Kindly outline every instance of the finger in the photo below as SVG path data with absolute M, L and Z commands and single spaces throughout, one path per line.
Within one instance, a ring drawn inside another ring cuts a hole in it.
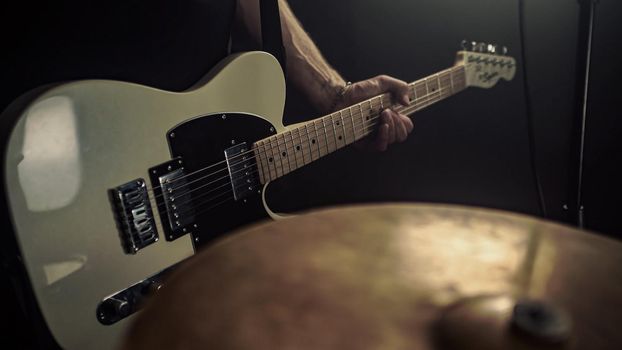
M 397 114 L 404 125 L 408 134 L 410 134 L 414 128 L 414 124 L 411 118 L 403 114 Z
M 410 89 L 407 83 L 403 81 L 386 75 L 381 76 L 377 77 L 380 89 L 383 91 L 389 91 L 392 95 L 395 100 L 401 104 L 405 106 L 409 105 L 410 101 L 409 95 Z
M 387 148 L 389 143 L 388 141 L 389 137 L 389 125 L 383 122 L 378 130 L 378 134 L 376 138 L 374 148 L 379 151 L 386 151 Z
M 391 144 L 395 142 L 396 136 L 396 131 L 395 122 L 392 115 L 394 112 L 389 109 L 385 109 L 382 113 L 382 118 L 381 118 L 383 123 L 388 125 L 388 141 L 387 139 L 388 144 Z
M 403 120 L 402 119 L 399 114 L 393 112 L 394 126 L 395 124 L 396 134 L 396 141 L 399 142 L 403 142 L 407 139 L 408 135 L 408 132 L 405 125 Z

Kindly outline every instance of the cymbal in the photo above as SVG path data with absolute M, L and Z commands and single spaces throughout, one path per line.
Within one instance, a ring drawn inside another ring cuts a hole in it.
M 566 226 L 517 214 L 458 206 L 387 204 L 335 208 L 308 213 L 278 221 L 261 223 L 236 232 L 195 255 L 177 269 L 159 292 L 134 319 L 123 349 L 480 349 L 613 349 L 622 347 L 622 333 L 618 329 L 622 321 L 622 243 Z

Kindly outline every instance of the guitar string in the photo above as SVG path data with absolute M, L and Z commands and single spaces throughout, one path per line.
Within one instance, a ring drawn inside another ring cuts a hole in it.
M 445 70 L 430 76 L 411 83 L 409 87 L 414 91 L 419 88 L 418 84 L 423 85 L 427 88 L 429 84 L 428 80 L 432 78 L 436 79 L 440 87 L 440 78 L 450 78 L 453 82 L 453 75 L 463 69 L 465 65 L 460 65 Z M 390 94 L 386 93 L 384 94 L 378 95 L 341 110 L 316 119 L 317 120 L 333 116 L 347 110 L 350 110 L 355 107 L 367 103 L 376 99 L 380 99 L 382 103 L 386 97 L 390 99 Z M 207 170 L 221 164 L 226 163 L 226 159 L 218 162 L 192 172 L 168 182 L 171 183 Z M 236 159 L 253 152 L 255 150 L 251 150 L 247 151 L 229 159 Z M 161 186 L 157 186 L 152 188 L 147 187 L 147 191 L 152 192 Z M 355 112 L 353 117 L 362 117 L 361 112 Z M 419 99 L 425 98 L 429 95 L 419 97 L 412 102 L 417 103 Z M 460 74 L 457 79 L 464 79 Z M 441 77 L 441 75 L 447 73 L 445 77 Z M 226 170 L 228 168 L 225 168 L 218 171 Z M 278 148 L 281 144 L 277 144 Z M 428 94 L 431 95 L 435 92 Z
M 219 181 L 227 179 L 227 182 L 198 196 L 201 197 L 216 190 L 225 186 L 235 187 L 236 190 L 248 184 L 242 184 L 237 187 L 233 186 L 229 179 L 231 175 L 226 175 L 180 194 L 175 194 L 173 198 L 181 198 Z M 411 106 L 402 108 L 401 113 L 412 113 L 433 104 L 436 97 L 432 97 L 426 101 L 415 104 L 411 104 Z M 296 164 L 294 169 L 291 168 L 291 164 L 286 165 L 288 169 L 285 169 L 285 162 L 281 161 L 281 176 L 282 176 L 301 167 L 295 159 Z M 362 132 L 363 137 L 368 135 L 370 130 L 373 130 L 377 124 L 367 123 L 367 125 Z M 241 169 L 231 174 L 234 174 L 241 171 L 249 171 L 249 176 L 259 172 L 259 165 L 254 169 L 256 170 Z M 176 202 L 172 204 L 180 206 L 194 200 L 198 197 L 196 196 L 184 202 Z M 439 89 L 437 96 L 443 98 L 453 95 L 450 93 L 443 96 L 443 92 Z M 158 208 L 165 206 L 165 202 L 161 201 L 160 203 L 155 205 Z M 326 143 L 326 154 L 332 153 L 328 147 L 330 143 Z M 278 175 L 277 165 L 273 163 L 276 175 Z M 380 117 L 374 117 L 367 122 L 373 122 Z M 310 151 L 309 157 L 313 158 L 313 151 Z M 318 154 L 318 158 L 323 156 L 320 151 Z M 303 156 L 303 166 L 307 164 L 304 163 L 304 153 Z M 214 197 L 220 197 L 223 194 L 219 194 Z M 272 174 L 272 168 L 268 171 Z M 335 151 L 340 148 L 336 148 L 332 151 Z M 178 186 L 177 188 L 185 187 L 183 186 Z M 293 147 L 288 150 L 296 149 Z M 154 198 L 157 202 L 158 198 Z M 348 146 L 344 144 L 343 147 Z
M 199 204 L 195 206 L 191 209 L 179 215 L 183 215 L 193 211 L 195 216 L 199 216 L 216 208 L 236 198 L 233 196 L 227 198 L 209 207 L 203 209 L 197 212 L 195 212 L 197 210 L 202 206 L 208 203 L 217 198 L 230 193 L 234 191 L 229 186 L 228 190 L 227 190 L 216 196 L 211 198 L 206 201 L 203 201 Z M 412 109 L 409 111 L 404 112 L 409 114 L 418 111 L 418 109 Z M 228 182 L 227 185 L 231 185 Z M 430 105 L 432 104 L 428 104 L 428 107 Z
M 336 134 L 336 129 L 344 129 L 345 133 L 344 133 L 346 140 L 349 133 L 345 130 L 346 124 L 343 120 L 347 120 L 349 117 L 343 118 L 343 111 L 349 109 L 351 114 L 350 119 L 353 120 L 357 118 L 356 122 L 352 123 L 352 131 L 354 139 L 354 142 L 368 135 L 370 128 L 375 127 L 375 120 L 379 118 L 381 112 L 377 113 L 378 116 L 373 115 L 373 109 L 369 109 L 372 111 L 372 117 L 367 116 L 367 118 L 363 119 L 364 115 L 360 113 L 355 113 L 351 112 L 352 106 L 337 113 L 332 113 L 335 115 L 330 115 L 333 122 L 333 127 L 334 131 L 333 134 Z M 413 92 L 415 96 L 414 102 L 407 106 L 399 106 L 392 108 L 399 113 L 403 109 L 411 107 L 418 108 L 426 103 L 435 102 L 434 99 L 439 98 L 443 98 L 443 93 L 451 89 L 446 88 L 442 88 L 434 90 L 426 95 L 420 97 L 416 97 L 416 86 L 413 86 Z M 327 154 L 340 148 L 350 144 L 345 140 L 337 140 L 337 135 L 332 135 L 332 141 L 330 137 L 325 137 L 326 143 Z M 254 159 L 261 155 L 269 155 L 270 150 L 274 154 L 275 146 L 272 140 L 264 152 L 257 152 L 256 148 L 244 154 L 254 153 L 254 157 L 244 158 L 242 161 L 231 165 L 234 166 Z M 167 190 L 172 191 L 182 187 L 186 187 L 191 184 L 212 176 L 229 169 L 229 167 L 226 167 L 206 175 L 179 186 L 167 188 Z M 281 152 L 280 146 L 285 145 L 285 153 L 289 153 L 295 149 L 302 148 L 301 145 L 293 145 L 290 147 L 284 135 L 283 138 L 284 143 L 279 143 L 278 138 L 276 147 Z M 294 131 L 297 131 L 298 135 L 298 140 L 302 140 L 302 126 L 294 129 L 290 130 L 290 139 L 294 142 L 293 135 Z M 299 168 L 298 163 L 298 158 L 294 155 L 295 169 Z M 338 115 L 344 125 L 336 124 L 340 122 L 333 119 Z M 291 162 L 288 156 L 286 160 L 288 168 L 291 170 Z M 309 145 L 310 153 L 311 158 L 315 155 L 313 150 L 311 150 L 312 145 Z M 155 189 L 162 187 L 158 186 L 147 190 L 153 193 Z M 318 158 L 323 157 L 321 150 L 318 150 Z M 178 178 L 166 183 L 169 184 L 182 179 Z M 186 178 L 192 174 L 196 174 L 198 171 L 193 172 L 181 178 Z M 307 138 L 310 138 L 307 125 L 303 126 L 307 129 Z M 314 125 L 316 137 L 313 140 L 317 139 L 318 131 Z M 163 194 L 155 195 L 156 200 L 164 195 Z M 357 127 L 363 129 L 363 131 L 356 131 Z M 384 100 L 384 96 L 381 95 L 374 98 L 382 97 L 381 100 Z M 303 165 L 307 165 L 304 162 L 304 150 L 303 153 Z M 231 174 L 233 174 L 246 169 L 241 169 Z M 277 174 L 276 164 L 273 164 L 273 165 Z M 343 143 L 343 146 L 339 147 L 339 143 Z M 286 163 L 282 159 L 280 163 Z M 331 151 L 332 146 L 336 147 Z M 357 133 L 363 133 L 358 136 Z M 381 101 L 381 105 L 383 105 L 383 101 Z M 271 169 L 268 170 L 271 174 Z M 439 86 L 441 85 L 439 80 Z M 372 101 L 370 100 L 370 106 Z M 281 167 L 283 169 L 282 164 Z
M 286 155 L 279 159 L 275 157 L 282 165 L 276 164 L 278 162 L 263 162 L 262 169 L 270 176 L 263 176 L 273 178 L 272 174 L 276 173 L 278 178 L 280 173 L 287 173 L 302 167 L 298 164 L 301 157 L 303 166 L 307 164 L 304 159 L 307 154 L 303 151 L 308 147 L 300 146 L 308 143 L 304 140 L 302 143 L 288 148 L 282 153 L 287 153 L 294 150 L 293 156 Z M 359 135 L 357 129 L 353 127 L 353 142 L 347 141 L 347 131 L 345 137 L 338 140 L 338 133 L 333 133 L 332 137 L 327 137 L 327 150 L 325 154 L 320 151 L 317 152 L 317 158 L 313 159 L 316 155 L 316 151 L 311 151 L 309 155 L 312 159 L 309 163 L 323 156 L 355 142 L 368 135 L 378 124 L 374 122 L 381 116 L 379 115 L 365 120 L 362 124 L 367 124 Z M 419 101 L 406 107 L 400 106 L 393 108 L 397 112 L 402 112 L 413 108 L 420 109 L 432 104 L 433 102 L 452 95 L 452 93 L 445 94 L 449 89 L 442 89 L 428 95 L 428 99 L 424 101 Z M 296 137 L 301 140 L 303 136 L 301 131 L 297 129 L 299 136 Z M 289 139 L 294 139 L 294 129 Z M 295 156 L 302 150 L 301 156 Z M 342 127 L 337 124 L 336 128 L 341 129 Z M 328 146 L 335 146 L 331 150 Z M 269 143 L 267 146 L 274 149 Z M 285 141 L 286 146 L 289 141 Z M 264 165 L 268 168 L 264 170 Z M 278 168 L 282 169 L 279 172 Z
M 443 90 L 449 90 L 447 89 L 443 89 L 440 82 L 440 75 L 444 72 L 435 73 L 440 88 L 432 93 L 428 93 L 428 94 L 419 98 L 416 97 L 417 81 L 413 83 L 413 92 L 415 95 L 415 102 L 406 107 L 398 106 L 400 108 L 393 108 L 399 113 L 403 113 L 409 115 L 447 97 L 451 97 L 454 93 L 453 89 L 453 70 L 457 68 L 464 68 L 464 65 L 450 68 L 450 77 L 452 86 L 451 91 L 448 95 L 443 96 Z M 234 195 L 233 197 L 229 197 L 195 214 L 196 215 L 200 215 L 225 203 L 235 198 Z M 216 196 L 211 197 L 206 201 L 201 202 L 201 204 L 191 209 L 194 211 L 203 205 L 231 192 L 234 189 L 230 188 L 228 190 Z M 350 110 L 352 118 L 352 113 L 351 108 L 355 106 L 352 106 L 335 113 L 332 113 L 324 117 L 319 118 L 317 119 L 322 119 L 330 117 L 333 122 L 332 118 L 338 113 L 341 119 L 343 120 L 343 116 L 342 114 L 345 109 Z M 376 113 L 371 119 L 367 118 L 368 124 L 364 129 L 368 129 L 377 125 L 372 122 L 380 117 L 380 113 Z M 379 98 L 383 101 L 386 94 L 383 94 L 357 104 L 361 108 L 363 103 L 373 101 L 373 99 Z M 426 78 L 422 79 L 427 91 L 429 92 L 429 85 L 427 80 L 433 76 L 431 76 Z M 231 182 L 229 181 L 215 189 L 209 190 L 210 193 L 216 190 L 225 186 L 231 186 Z M 300 140 L 301 130 L 300 132 L 301 127 L 290 131 L 290 137 L 293 142 L 293 138 L 292 134 L 294 130 L 298 130 L 299 138 Z M 330 152 L 328 146 L 330 143 L 329 139 L 325 133 L 325 138 L 327 142 L 326 148 L 329 154 Z M 282 171 L 283 171 L 281 176 L 287 173 L 284 167 L 284 163 L 282 160 L 281 165 Z M 438 100 L 434 100 L 435 96 L 428 98 L 428 97 L 432 95 L 439 95 L 440 98 Z M 356 141 L 356 130 L 353 123 L 354 140 Z M 293 171 L 291 169 L 289 157 L 287 158 L 289 171 Z M 284 134 L 283 139 L 284 143 L 287 147 L 287 141 Z M 424 98 L 428 99 L 420 103 L 417 101 Z M 252 153 L 257 151 L 254 149 L 246 153 Z M 367 136 L 367 131 L 363 131 L 364 135 L 362 136 Z M 363 113 L 356 116 L 363 118 Z M 298 167 L 297 163 L 297 159 L 295 156 L 294 161 L 296 162 L 296 166 Z M 335 146 L 337 142 L 334 134 L 333 138 L 335 141 Z M 365 126 L 366 122 L 364 121 L 360 124 Z M 317 137 L 317 129 L 314 124 L 315 131 Z M 311 158 L 313 156 L 313 152 L 311 150 L 310 154 Z M 466 83 L 461 89 L 466 88 Z M 303 164 L 304 162 L 304 151 L 303 153 Z M 254 172 L 258 172 L 258 166 L 256 171 L 255 169 Z M 320 151 L 319 157 L 322 156 Z M 277 138 L 277 146 L 279 145 Z M 274 166 L 276 171 L 276 163 Z M 306 137 L 309 137 L 308 132 Z M 335 150 L 339 149 L 336 146 Z M 311 149 L 311 145 L 309 145 L 310 150 Z M 256 154 L 253 158 L 257 157 Z M 333 123 L 333 129 L 335 126 Z M 290 148 L 291 150 L 295 148 Z M 267 152 L 264 152 L 265 155 Z M 458 78 L 462 78 L 461 76 Z M 298 168 L 293 169 L 295 170 Z M 278 170 L 277 173 L 278 176 Z
M 223 184 L 207 192 L 206 192 L 180 203 L 173 203 L 178 206 L 179 206 L 195 201 L 206 194 L 213 192 L 220 188 L 227 186 L 227 190 L 200 202 L 188 210 L 177 214 L 181 216 L 195 211 L 202 206 L 229 193 L 233 192 L 233 186 L 229 180 Z M 409 114 L 413 113 L 433 104 L 432 102 L 437 102 L 429 99 L 426 106 L 424 102 L 418 106 L 412 106 L 404 108 L 402 113 Z M 180 198 L 195 190 L 192 190 L 176 196 L 176 198 Z M 251 171 L 251 175 L 260 171 L 257 168 Z M 292 171 L 297 169 L 286 171 L 284 169 L 283 175 Z M 247 184 L 245 184 L 235 187 L 236 190 Z M 161 202 L 159 206 L 167 204 Z M 450 94 L 444 97 L 450 97 L 453 94 Z M 370 127 L 374 127 L 376 125 L 371 125 Z M 233 199 L 236 197 L 232 197 L 228 199 Z M 194 213 L 195 216 L 200 214 Z M 224 177 L 228 179 L 228 176 Z M 204 211 L 200 212 L 203 213 Z
M 436 98 L 440 97 L 442 98 L 451 96 L 451 94 L 447 94 L 443 95 L 443 90 L 437 90 L 436 95 L 429 98 L 425 101 L 419 101 L 419 103 L 412 104 L 408 107 L 404 107 L 400 112 L 411 113 L 426 107 L 437 101 Z M 180 194 L 175 194 L 173 198 L 180 198 L 207 186 L 222 180 L 229 179 L 230 175 L 228 174 L 219 178 L 218 178 L 194 188 Z M 374 121 L 380 117 L 374 117 L 365 122 L 367 125 L 363 129 L 358 131 L 360 133 L 361 138 L 367 136 L 369 132 L 375 128 L 377 124 L 373 123 Z M 294 169 L 291 168 L 291 162 L 288 162 L 286 171 L 285 167 L 286 162 L 281 161 L 281 176 L 302 167 L 298 165 L 298 157 L 296 157 L 295 162 Z M 337 147 L 333 151 L 338 151 L 337 144 L 332 141 L 328 141 L 325 146 L 327 154 L 332 153 L 329 146 L 333 146 Z M 257 167 L 248 175 L 253 175 L 259 171 L 259 166 L 257 163 Z M 224 185 L 220 185 L 216 189 L 224 187 L 226 185 L 232 186 L 231 181 L 227 181 Z M 235 174 L 242 171 L 247 171 L 250 169 L 244 168 L 231 173 Z M 314 151 L 310 151 L 308 155 L 311 159 L 315 155 Z M 274 172 L 278 175 L 277 164 L 273 164 L 274 168 Z M 303 159 L 302 166 L 306 165 L 304 161 L 305 154 L 300 155 Z M 162 202 L 156 206 L 159 208 L 167 203 Z M 206 178 L 217 173 L 217 172 L 200 178 L 202 179 Z M 316 156 L 320 157 L 323 156 L 319 150 Z M 158 196 L 153 198 L 157 201 L 162 196 Z M 272 168 L 267 171 L 271 174 L 273 173 Z M 293 150 L 297 147 L 288 148 L 288 150 Z M 356 139 L 356 130 L 354 130 L 355 135 L 352 136 Z M 187 187 L 182 185 L 175 188 Z M 207 192 L 210 193 L 214 191 L 214 189 Z M 186 204 L 183 202 L 176 205 Z M 332 140 L 336 141 L 335 136 Z M 343 147 L 347 146 L 344 142 Z M 199 181 L 198 179 L 193 182 Z M 248 157 L 251 159 L 254 157 Z M 227 168 L 221 170 L 227 170 Z M 247 185 L 239 185 L 243 186 Z

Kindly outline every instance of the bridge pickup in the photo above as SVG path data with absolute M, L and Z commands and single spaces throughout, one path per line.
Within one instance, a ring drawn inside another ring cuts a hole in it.
M 224 150 L 233 191 L 234 197 L 236 201 L 243 199 L 260 190 L 260 184 L 257 165 L 254 153 L 249 151 L 245 142 Z
M 192 231 L 195 227 L 195 209 L 192 197 L 192 191 L 181 158 L 177 158 L 173 160 L 149 169 L 152 184 L 158 184 L 159 186 L 154 187 L 154 193 L 163 228 L 165 237 L 167 241 L 172 241 Z
M 123 247 L 126 253 L 131 254 L 135 254 L 141 249 L 159 240 L 158 235 L 148 194 L 144 179 L 138 179 L 109 190 L 109 193 L 114 211 Z

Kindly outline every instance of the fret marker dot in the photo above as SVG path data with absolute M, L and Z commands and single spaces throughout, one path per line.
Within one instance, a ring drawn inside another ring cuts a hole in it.
M 337 137 L 339 138 L 337 139 L 342 140 L 342 136 L 341 135 Z
M 316 140 L 314 139 L 312 139 L 312 143 L 315 144 L 316 142 Z
M 297 147 L 296 145 L 296 150 L 299 151 L 300 151 L 301 147 L 298 145 Z
M 269 162 L 273 162 L 273 158 L 271 156 L 269 159 Z
M 340 124 L 339 120 L 338 122 L 337 120 L 336 125 L 339 126 Z
M 284 157 L 288 154 L 286 152 L 282 152 L 282 156 Z

